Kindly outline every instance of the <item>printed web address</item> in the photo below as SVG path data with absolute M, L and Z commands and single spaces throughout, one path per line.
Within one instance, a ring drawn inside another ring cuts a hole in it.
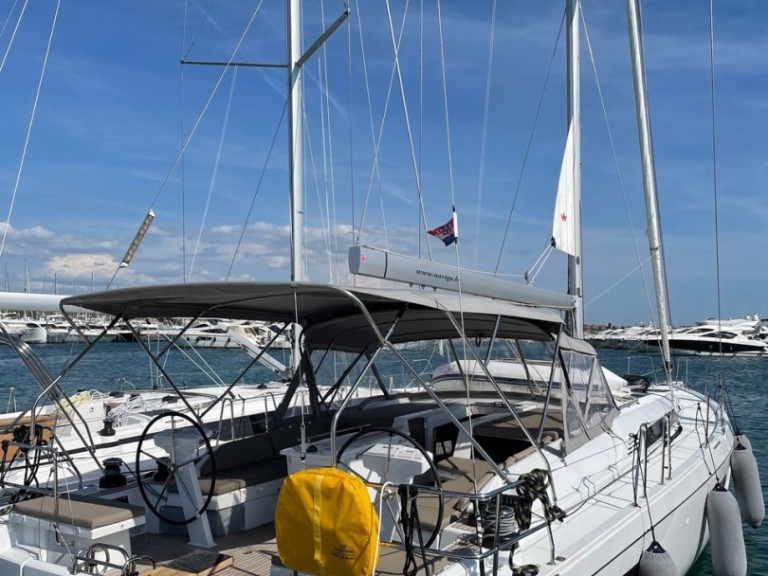
M 437 274 L 428 271 L 416 269 L 416 275 L 421 275 L 440 280 L 444 280 L 447 282 L 458 282 L 458 277 L 444 274 Z

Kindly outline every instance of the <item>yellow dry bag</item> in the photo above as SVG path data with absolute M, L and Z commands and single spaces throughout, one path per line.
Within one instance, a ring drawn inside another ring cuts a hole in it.
M 293 570 L 323 576 L 369 576 L 378 561 L 378 517 L 365 485 L 359 477 L 334 468 L 311 468 L 289 475 L 284 481 L 278 500 L 275 519 L 277 545 L 281 563 Z

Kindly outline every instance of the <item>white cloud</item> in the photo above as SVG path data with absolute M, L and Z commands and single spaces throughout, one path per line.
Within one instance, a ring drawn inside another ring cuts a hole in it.
M 6 222 L 2 222 L 0 225 L 0 234 L 7 234 L 7 238 L 20 239 L 50 239 L 54 237 L 54 233 L 41 226 L 36 226 L 29 228 L 15 228 Z
M 290 263 L 290 258 L 286 256 L 273 256 L 268 259 L 268 265 L 272 268 L 281 268 L 288 267 Z
M 49 260 L 44 264 L 44 268 L 47 273 L 61 275 L 66 278 L 91 278 L 92 276 L 100 279 L 111 278 L 117 269 L 118 263 L 113 257 L 103 254 L 71 254 L 62 256 L 55 256 Z

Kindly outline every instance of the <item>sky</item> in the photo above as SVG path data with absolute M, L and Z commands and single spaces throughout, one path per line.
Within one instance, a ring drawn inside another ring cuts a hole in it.
M 291 276 L 285 69 L 184 65 L 180 61 L 285 63 L 285 10 L 283 0 L 93 1 L 31 2 L 0 2 L 0 251 L 1 289 L 64 294 L 147 284 L 229 280 L 288 280 Z M 565 50 L 562 2 L 504 1 L 494 2 L 436 2 L 370 0 L 352 3 L 350 18 L 304 66 L 305 275 L 313 281 L 348 284 L 347 249 L 356 241 L 521 280 L 547 247 L 566 130 Z M 672 321 L 676 325 L 714 316 L 768 315 L 768 196 L 765 189 L 768 153 L 768 6 L 758 0 L 714 3 L 714 108 L 708 2 L 648 0 L 642 4 L 646 68 Z M 583 0 L 582 56 L 582 227 L 586 323 L 626 324 L 649 321 L 654 316 L 633 90 L 624 2 Z M 306 47 L 343 12 L 343 2 L 306 1 L 302 40 Z M 537 287 L 565 291 L 565 257 L 555 252 L 534 279 Z M 454 204 L 461 230 L 458 246 L 447 248 L 424 232 L 449 219 Z M 129 267 L 117 267 L 148 210 L 157 216 Z M 394 73 L 394 44 L 398 46 L 399 75 Z

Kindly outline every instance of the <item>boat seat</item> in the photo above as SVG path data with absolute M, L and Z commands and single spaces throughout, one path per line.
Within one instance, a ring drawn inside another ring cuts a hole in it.
M 279 453 L 284 448 L 296 445 L 300 442 L 301 434 L 300 425 L 292 425 L 231 442 L 223 443 L 215 448 L 214 455 L 216 474 L 213 495 L 217 496 L 285 477 L 288 473 L 286 458 Z M 200 486 L 202 494 L 207 494 L 210 489 L 212 468 L 210 460 L 204 462 L 200 470 Z M 307 437 L 318 435 L 328 431 L 328 422 L 322 419 L 306 422 L 305 433 Z
M 475 493 L 475 485 L 473 478 L 477 478 L 477 489 L 479 490 L 494 474 L 491 464 L 484 460 L 477 458 L 473 463 L 472 459 L 452 456 L 442 460 L 436 464 L 441 480 L 443 491 L 457 493 Z M 439 499 L 436 495 L 422 494 L 417 500 L 419 518 L 423 530 L 432 531 L 436 526 L 439 508 Z M 440 529 L 457 520 L 469 501 L 466 497 L 454 496 L 444 496 L 443 515 Z M 432 474 L 428 472 L 423 478 L 428 478 Z
M 483 488 L 496 474 L 491 465 L 483 459 L 475 459 L 474 466 L 471 459 L 452 456 L 441 460 L 436 466 L 440 475 L 444 492 L 471 494 L 475 493 L 475 485 L 473 478 L 477 478 L 477 491 L 481 492 Z M 439 508 L 439 499 L 435 496 L 424 494 L 419 497 L 417 503 L 420 522 L 424 531 L 430 531 L 435 530 Z M 440 529 L 444 528 L 451 523 L 456 521 L 467 508 L 472 500 L 466 496 L 444 496 L 443 518 L 441 522 Z M 537 448 L 531 444 L 525 449 L 508 457 L 499 467 L 503 469 L 508 469 L 516 463 L 537 452 Z M 543 437 L 543 444 L 548 444 L 558 439 L 559 435 L 555 432 L 548 432 Z
M 287 476 L 287 463 L 285 457 L 280 457 L 230 468 L 220 472 L 217 470 L 214 486 L 213 495 L 217 496 L 245 488 L 249 486 L 254 486 Z M 212 480 L 210 477 L 201 477 L 199 481 L 201 493 L 207 494 Z
M 38 569 L 26 563 L 14 573 L 52 574 L 52 564 L 70 564 L 70 554 L 82 550 L 87 550 L 95 543 L 115 550 L 119 548 L 125 551 L 116 554 L 102 547 L 96 556 L 111 562 L 131 556 L 131 546 L 130 529 L 144 525 L 146 520 L 144 508 L 111 499 L 61 493 L 55 497 L 50 494 L 15 503 L 7 519 L 7 528 L 14 550 L 32 555 L 42 566 L 44 562 L 48 569 Z M 71 543 L 63 546 L 62 536 Z M 2 575 L 9 572 L 3 568 Z
M 214 460 L 217 478 L 227 471 L 235 469 L 251 463 L 264 461 L 276 458 L 272 445 L 269 433 L 261 433 L 244 439 L 221 444 L 214 449 Z M 200 470 L 201 477 L 211 476 L 212 468 L 210 460 L 206 460 Z
M 52 496 L 47 495 L 30 499 L 14 504 L 13 509 L 14 514 L 52 522 L 59 522 L 63 530 L 65 526 L 73 526 L 91 531 L 95 531 L 114 525 L 124 525 L 131 527 L 143 524 L 145 520 L 144 516 L 145 512 L 143 507 L 108 499 L 78 495 L 62 494 L 58 498 L 58 507 L 56 507 L 56 499 Z

